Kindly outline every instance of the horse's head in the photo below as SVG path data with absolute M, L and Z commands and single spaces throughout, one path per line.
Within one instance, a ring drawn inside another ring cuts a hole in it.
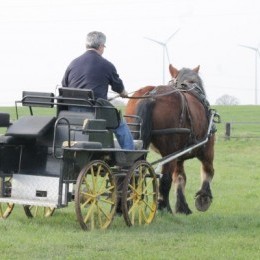
M 204 91 L 203 83 L 198 73 L 199 73 L 200 66 L 198 66 L 193 69 L 186 68 L 182 68 L 181 70 L 176 69 L 175 67 L 170 64 L 169 66 L 169 70 L 172 77 L 173 82 L 177 84 L 177 87 L 181 87 L 182 84 L 197 84 L 197 85 L 204 93 L 205 95 L 205 89 Z

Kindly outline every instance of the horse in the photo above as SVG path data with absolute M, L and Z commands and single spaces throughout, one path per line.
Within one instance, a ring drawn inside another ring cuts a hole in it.
M 179 70 L 170 64 L 169 69 L 172 79 L 168 85 L 152 86 L 147 86 L 135 92 L 133 96 L 136 99 L 130 99 L 126 106 L 125 115 L 134 114 L 140 116 L 143 121 L 141 132 L 141 136 L 144 145 L 144 149 L 149 149 L 150 146 L 163 157 L 167 156 L 182 150 L 190 145 L 195 144 L 207 136 L 209 125 L 209 117 L 210 110 L 202 80 L 199 75 L 199 66 L 193 69 L 184 68 Z M 163 165 L 159 185 L 158 210 L 166 210 L 173 213 L 169 200 L 169 195 L 172 184 L 174 185 L 175 195 L 175 213 L 180 213 L 188 215 L 192 213 L 185 198 L 185 188 L 187 179 L 184 167 L 184 161 L 196 157 L 201 163 L 201 186 L 195 197 L 195 205 L 197 210 L 205 212 L 210 207 L 213 198 L 210 185 L 214 175 L 214 166 L 213 168 L 215 134 L 215 130 L 210 130 L 210 134 L 207 142 L 203 146 L 198 147 L 179 157 Z

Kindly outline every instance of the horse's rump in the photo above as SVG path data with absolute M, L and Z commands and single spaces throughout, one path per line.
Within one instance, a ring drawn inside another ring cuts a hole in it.
M 141 101 L 140 97 L 142 97 L 147 94 L 155 88 L 157 88 L 154 86 L 147 86 L 135 91 L 135 92 L 132 97 L 132 99 L 129 99 L 125 110 L 125 114 L 126 116 L 135 115 L 136 113 L 137 104 Z M 130 118 L 126 118 L 127 122 L 131 122 L 134 121 Z

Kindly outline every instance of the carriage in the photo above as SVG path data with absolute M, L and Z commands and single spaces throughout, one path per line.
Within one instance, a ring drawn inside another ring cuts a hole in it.
M 156 97 L 154 87 L 152 97 L 140 103 L 143 109 L 141 118 L 136 112 L 128 116 L 128 124 L 134 138 L 135 150 L 129 150 L 121 149 L 113 134 L 113 129 L 117 128 L 121 119 L 119 111 L 106 100 L 94 100 L 92 91 L 80 89 L 60 88 L 57 96 L 52 93 L 23 91 L 22 100 L 15 102 L 16 108 L 17 120 L 11 123 L 9 114 L 0 112 L 0 127 L 6 128 L 5 134 L 0 137 L 0 218 L 5 219 L 11 214 L 15 204 L 22 205 L 27 216 L 34 217 L 40 212 L 47 217 L 52 215 L 56 209 L 68 206 L 69 202 L 74 202 L 77 220 L 83 230 L 106 229 L 112 222 L 116 214 L 122 214 L 127 226 L 149 224 L 154 220 L 157 209 L 167 208 L 170 212 L 169 193 L 172 181 L 177 188 L 176 212 L 187 214 L 191 213 L 184 195 L 184 190 L 186 179 L 183 164 L 184 160 L 196 157 L 202 162 L 202 173 L 201 188 L 196 194 L 195 207 L 201 211 L 206 211 L 210 206 L 212 199 L 210 184 L 214 174 L 213 163 L 214 131 L 214 122 L 219 122 L 219 116 L 215 110 L 204 106 L 198 96 L 183 89 L 184 86 L 194 90 L 194 82 L 191 88 L 186 79 L 180 88 L 169 85 L 156 88 L 158 92 Z M 176 118 L 177 126 L 164 127 L 160 130 L 152 129 L 150 125 L 152 118 L 144 120 L 152 110 L 151 105 L 155 104 L 155 99 L 158 103 L 157 110 L 163 104 L 164 119 L 159 112 L 159 120 L 167 123 Z M 162 158 L 151 163 L 147 162 L 148 146 L 151 141 L 160 150 Z M 34 111 L 36 107 L 47 108 L 52 111 L 54 115 L 35 115 Z M 20 117 L 18 112 L 21 105 L 29 108 L 30 115 Z M 85 107 L 84 112 L 73 112 L 69 107 Z M 149 132 L 149 141 L 143 137 Z M 134 107 L 139 106 L 137 102 L 133 102 Z M 190 104 L 194 105 L 194 109 L 190 110 Z M 176 112 L 178 107 L 181 117 Z M 175 110 L 168 112 L 166 108 Z M 173 179 L 169 174 L 173 173 Z
M 104 100 L 94 101 L 92 91 L 76 89 L 60 88 L 57 96 L 52 93 L 23 91 L 22 100 L 15 102 L 17 118 L 12 124 L 8 113 L 0 113 L 0 126 L 6 128 L 5 134 L 0 137 L 0 216 L 3 220 L 8 217 L 14 208 L 15 204 L 23 205 L 25 213 L 28 217 L 35 217 L 40 213 L 47 217 L 51 216 L 56 209 L 65 207 L 74 200 L 77 219 L 82 229 L 89 230 L 98 228 L 103 229 L 108 227 L 117 213 L 123 214 L 126 224 L 130 225 L 149 223 L 153 220 L 156 212 L 158 191 L 156 175 L 151 165 L 145 160 L 148 150 L 142 149 L 142 141 L 138 138 L 134 141 L 136 150 L 122 150 L 113 136 L 113 129 L 117 127 L 120 121 L 120 114 L 116 108 Z M 35 115 L 34 111 L 37 107 L 48 108 L 53 115 Z M 19 116 L 20 105 L 29 107 L 28 115 Z M 69 110 L 71 106 L 86 107 L 85 112 L 74 112 Z M 141 120 L 136 119 L 134 135 L 139 135 Z

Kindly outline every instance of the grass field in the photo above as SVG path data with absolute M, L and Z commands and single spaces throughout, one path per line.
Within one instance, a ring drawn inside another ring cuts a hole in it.
M 109 229 L 104 231 L 97 230 L 90 232 L 82 231 L 77 222 L 73 202 L 67 208 L 56 210 L 53 216 L 48 218 L 40 217 L 28 219 L 24 213 L 22 207 L 17 205 L 8 219 L 0 221 L 0 259 L 145 259 L 149 260 L 166 259 L 259 259 L 260 255 L 260 170 L 260 131 L 260 127 L 251 129 L 252 125 L 242 126 L 236 126 L 236 132 L 241 138 L 231 138 L 230 142 L 224 139 L 225 122 L 233 121 L 240 122 L 260 122 L 260 106 L 236 106 L 224 107 L 216 107 L 222 118 L 222 123 L 218 125 L 215 150 L 215 176 L 212 183 L 213 203 L 207 212 L 203 213 L 196 211 L 194 204 L 194 196 L 200 185 L 199 169 L 200 165 L 197 160 L 186 161 L 187 184 L 186 189 L 187 200 L 193 212 L 191 216 L 173 215 L 166 213 L 158 213 L 153 223 L 148 226 L 135 226 L 130 228 L 126 226 L 122 217 L 116 217 Z M 258 133 L 258 138 L 246 138 L 252 131 Z M 153 159 L 154 154 L 150 153 L 149 161 Z M 10 108 L 2 108 L 1 112 L 10 110 Z M 170 193 L 173 199 L 173 192 Z

